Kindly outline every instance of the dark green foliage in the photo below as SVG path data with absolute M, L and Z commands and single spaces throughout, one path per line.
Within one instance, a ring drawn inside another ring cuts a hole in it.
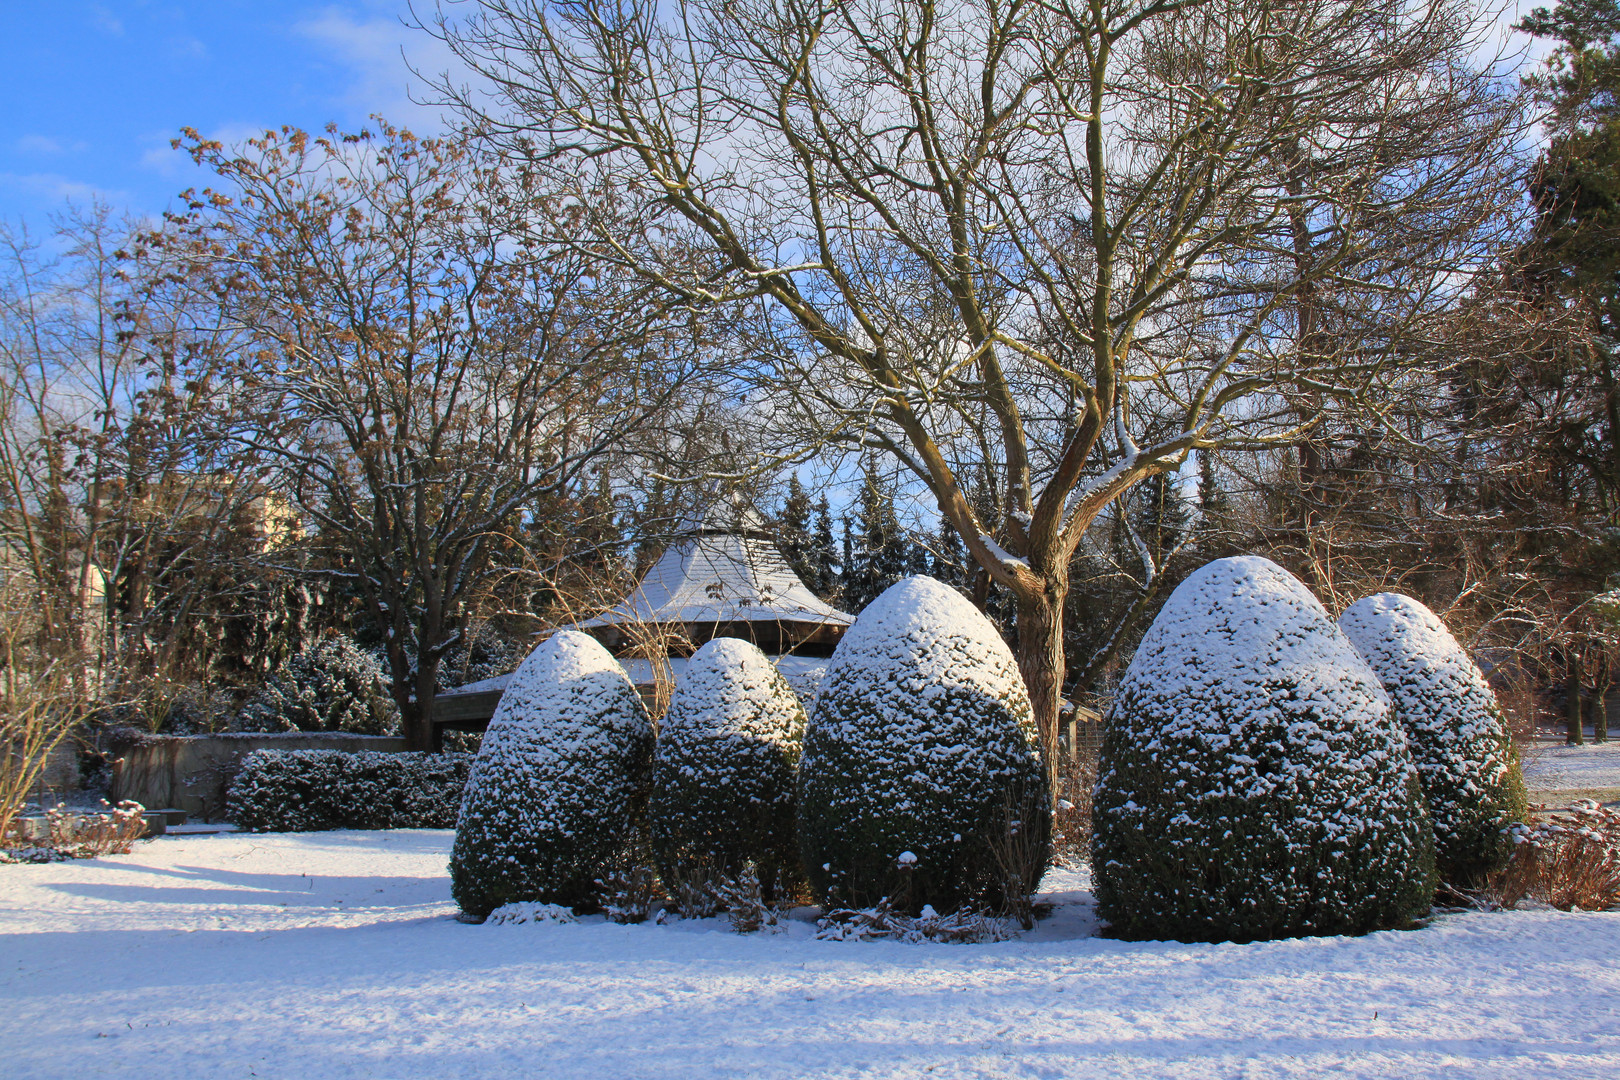
M 859 498 L 857 515 L 852 528 L 846 518 L 845 552 L 839 601 L 844 610 L 858 613 L 885 590 L 907 575 L 925 573 L 929 553 L 914 541 L 899 522 L 894 503 L 895 487 L 868 464 Z
M 398 730 L 398 716 L 379 662 L 347 637 L 333 633 L 296 653 L 245 705 L 238 722 L 242 731 L 335 731 L 373 735 L 390 734 Z
M 1013 656 L 992 625 L 962 596 L 941 582 L 915 577 L 899 582 L 865 609 L 834 655 L 807 731 L 799 788 L 799 826 L 805 869 L 819 901 L 827 908 L 872 906 L 887 896 L 899 910 L 915 914 L 927 903 L 943 914 L 967 905 L 997 910 L 1016 909 L 1040 881 L 1050 854 L 1050 804 L 1030 704 Z
M 655 755 L 649 826 L 652 847 L 663 883 L 684 907 L 692 907 L 684 895 L 725 879 L 739 880 L 749 862 L 755 863 L 764 900 L 773 901 L 802 879 L 795 822 L 795 783 L 805 721 L 804 711 L 790 687 L 762 652 L 748 641 L 716 637 L 694 654 L 676 686 L 661 727 Z
M 465 914 L 477 918 L 504 904 L 520 900 L 593 907 L 598 891 L 596 883 L 625 848 L 638 844 L 648 794 L 653 738 L 643 703 L 619 665 L 596 640 L 576 631 L 561 631 L 536 649 L 515 673 L 481 742 L 458 820 L 450 864 L 452 895 Z
M 829 504 L 825 495 L 814 505 L 796 474 L 790 477 L 788 494 L 776 519 L 776 543 L 785 560 L 811 592 L 830 603 L 838 594 L 840 585 L 837 553 L 834 545 Z
M 344 829 L 453 828 L 472 762 L 471 754 L 349 752 L 330 750 L 258 750 L 248 755 L 229 789 L 228 817 L 244 830 L 255 832 L 290 832 Z
M 1390 698 L 1394 716 L 1403 727 L 1427 799 L 1436 838 L 1437 868 L 1442 880 L 1461 887 L 1480 887 L 1491 872 L 1504 868 L 1514 847 L 1510 827 L 1526 818 L 1527 796 L 1506 723 L 1494 694 L 1478 668 L 1431 609 L 1410 597 L 1386 592 L 1355 603 L 1340 618 L 1341 627 L 1381 681 Z
M 1427 912 L 1435 884 L 1433 835 L 1415 768 L 1374 675 L 1305 586 L 1267 559 L 1245 557 L 1219 560 L 1195 572 L 1173 593 L 1139 647 L 1107 716 L 1095 801 L 1092 858 L 1100 914 L 1116 934 L 1130 938 L 1245 941 L 1318 934 L 1354 934 L 1406 925 Z

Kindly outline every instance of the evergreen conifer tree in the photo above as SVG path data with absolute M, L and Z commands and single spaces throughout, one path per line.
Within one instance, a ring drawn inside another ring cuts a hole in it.
M 806 584 L 824 601 L 834 602 L 841 593 L 839 556 L 835 543 L 829 501 L 825 494 L 817 501 L 809 562 L 815 581 L 806 580 Z

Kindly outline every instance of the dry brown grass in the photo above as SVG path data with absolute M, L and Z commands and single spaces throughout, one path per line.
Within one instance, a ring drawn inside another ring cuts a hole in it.
M 1607 910 L 1620 906 L 1620 812 L 1585 799 L 1566 811 L 1549 812 L 1543 807 L 1532 807 L 1531 822 L 1515 830 L 1516 847 L 1507 868 L 1493 877 L 1487 890 L 1487 899 L 1508 909 L 1532 900 L 1562 910 Z

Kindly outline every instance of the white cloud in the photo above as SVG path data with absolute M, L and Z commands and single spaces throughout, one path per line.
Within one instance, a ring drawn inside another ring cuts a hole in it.
M 127 192 L 106 189 L 59 174 L 42 172 L 23 174 L 0 172 L 0 187 L 51 201 L 84 203 L 97 200 L 116 206 L 129 205 L 130 199 Z
M 17 139 L 14 146 L 19 153 L 33 156 L 57 156 L 68 153 L 77 153 L 87 149 L 88 145 L 85 141 L 64 142 L 58 139 L 38 134 L 28 134 Z
M 322 14 L 295 24 L 294 31 L 313 42 L 350 70 L 350 83 L 339 100 L 360 116 L 380 113 L 389 120 L 425 134 L 438 132 L 444 128 L 439 107 L 417 103 L 431 96 L 422 81 L 413 73 L 413 69 L 431 77 L 453 65 L 453 56 L 441 43 L 402 24 L 397 18 L 374 17 L 361 19 L 348 12 L 329 7 Z
M 97 29 L 111 36 L 124 36 L 124 27 L 122 22 L 109 8 L 101 4 L 93 4 L 90 9 L 91 23 Z

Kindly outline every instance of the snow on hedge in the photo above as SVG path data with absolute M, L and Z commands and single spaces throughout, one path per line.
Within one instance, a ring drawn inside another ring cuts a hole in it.
M 1195 940 L 1251 940 L 1313 934 L 1357 933 L 1403 925 L 1427 910 L 1434 885 L 1433 835 L 1415 769 L 1380 682 L 1304 584 L 1267 559 L 1241 556 L 1207 564 L 1175 590 L 1139 646 L 1106 719 L 1094 814 L 1093 860 L 1100 914 L 1126 937 Z
M 828 907 L 865 908 L 889 896 L 898 908 L 914 915 L 928 904 L 947 914 L 966 904 L 1000 909 L 1032 891 L 1047 866 L 1050 829 L 1049 800 L 1029 698 L 1015 661 L 994 626 L 967 599 L 939 581 L 913 576 L 891 587 L 865 608 L 832 657 L 806 733 L 799 789 L 799 827 L 806 872 L 819 899 Z
M 1438 617 L 1423 603 L 1401 594 L 1383 593 L 1358 601 L 1341 615 L 1340 626 L 1380 679 L 1391 700 L 1394 715 L 1404 728 L 1428 803 L 1435 830 L 1438 868 L 1443 879 L 1459 885 L 1478 885 L 1485 875 L 1505 864 L 1513 846 L 1507 828 L 1526 814 L 1526 796 L 1503 713 L 1483 674 Z
M 391 753 L 363 751 L 261 749 L 248 754 L 228 791 L 228 817 L 242 829 L 259 833 L 348 829 L 447 828 L 455 825 L 473 757 L 464 753 Z
M 616 660 L 595 639 L 576 631 L 561 631 L 536 648 L 515 672 L 482 740 L 461 806 L 451 860 L 452 893 L 464 912 L 478 918 L 511 901 L 533 901 L 575 906 L 593 903 L 602 871 L 638 834 L 645 808 L 654 736 L 642 700 Z
M 650 840 L 664 884 L 688 912 L 710 909 L 715 901 L 706 887 L 722 878 L 737 880 L 749 861 L 756 865 L 764 899 L 775 900 L 779 884 L 790 889 L 801 878 L 795 817 L 796 772 L 806 720 L 804 710 L 787 682 L 758 647 L 744 640 L 723 637 L 710 640 L 691 657 L 675 687 L 661 727 L 655 755 L 649 821 Z

